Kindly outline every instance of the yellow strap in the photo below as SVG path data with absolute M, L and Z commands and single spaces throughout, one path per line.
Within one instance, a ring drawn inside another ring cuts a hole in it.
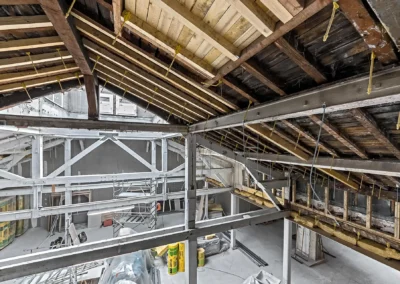
M 77 0 L 73 0 L 65 16 L 66 20 L 68 18 L 76 1 Z
M 333 6 L 332 11 L 331 18 L 330 18 L 328 26 L 324 36 L 323 37 L 323 42 L 327 42 L 326 41 L 328 38 L 331 27 L 332 26 L 336 11 L 339 7 L 338 3 L 337 2 L 333 2 Z
M 379 192 L 378 199 L 380 199 L 382 186 L 380 186 Z
M 62 62 L 65 69 L 67 69 L 67 67 L 60 52 L 60 48 L 58 48 L 56 49 L 60 57 Z M 93 74 L 93 71 L 92 72 Z
M 121 85 L 123 82 L 125 77 L 128 72 L 126 69 L 124 72 L 124 75 L 121 76 L 121 80 L 118 86 L 122 86 Z
M 324 175 L 322 181 L 321 186 L 323 186 L 325 180 L 325 176 Z
M 201 85 L 202 83 L 205 87 L 209 88 L 207 87 L 213 86 L 211 87 L 216 87 L 220 86 L 223 82 L 221 78 L 216 84 L 210 84 L 205 82 L 201 82 Z
M 168 116 L 167 121 L 168 122 L 172 114 L 172 111 L 170 111 Z
M 263 153 L 265 153 L 266 149 L 266 147 L 268 146 L 264 145 Z
M 124 92 L 122 96 L 123 98 L 127 92 L 127 87 L 126 89 L 125 87 Z
M 77 72 L 76 71 L 75 75 L 78 81 L 80 86 L 82 87 L 82 84 L 79 77 L 79 73 Z
M 294 150 L 295 148 L 295 151 L 298 145 L 299 140 L 301 135 L 301 132 L 299 132 L 298 136 Z
M 252 101 L 249 101 L 249 102 L 248 106 L 244 115 L 243 122 L 244 123 L 247 117 L 247 114 L 250 107 L 252 103 Z
M 28 91 L 25 83 L 24 82 L 22 83 L 21 84 L 25 91 L 31 102 L 32 102 L 32 99 Z
M 361 189 L 362 187 L 364 174 L 363 176 L 362 174 L 360 186 L 359 188 Z
M 131 15 L 132 14 L 128 11 L 124 10 L 123 14 L 122 14 L 124 19 L 120 29 L 114 39 L 112 43 L 113 46 L 117 40 L 117 39 L 121 34 L 124 26 L 127 20 L 128 21 L 130 19 Z
M 397 126 L 396 124 L 396 129 L 399 130 L 400 128 L 400 113 L 399 111 Z
M 321 147 L 322 146 L 318 146 L 317 156 L 316 157 L 316 162 L 318 159 L 319 155 Z
M 223 139 L 224 141 L 224 136 L 222 134 L 220 141 L 220 147 L 222 144 Z
M 103 86 L 102 90 L 101 91 L 102 93 L 107 84 L 109 79 L 109 77 L 108 75 L 104 85 Z
M 238 143 L 236 143 L 235 150 L 238 148 Z
M 273 128 L 271 132 L 270 136 L 271 138 L 274 133 L 276 125 L 276 121 L 274 121 Z
M 64 94 L 64 91 L 60 80 L 58 76 L 56 77 L 60 87 L 62 93 Z
M 372 83 L 373 75 L 374 63 L 375 57 L 376 57 L 374 52 L 372 50 L 371 55 L 370 71 L 369 74 L 369 81 L 367 90 L 367 94 L 370 95 L 372 91 Z
M 347 179 L 347 181 L 349 181 L 350 175 L 351 172 L 349 171 Z
M 33 67 L 37 74 L 39 74 L 39 73 L 31 57 L 30 52 L 26 52 L 26 53 L 30 60 L 33 66 Z
M 92 75 L 95 69 L 95 67 L 96 67 L 98 62 L 101 57 L 102 56 L 97 55 L 96 60 L 91 72 L 92 72 Z
M 169 73 L 171 68 L 172 68 L 173 63 L 174 63 L 177 56 L 180 52 L 181 50 L 181 46 L 179 45 L 177 45 L 175 49 L 175 51 L 173 59 L 170 64 L 165 75 L 165 77 L 167 77 Z

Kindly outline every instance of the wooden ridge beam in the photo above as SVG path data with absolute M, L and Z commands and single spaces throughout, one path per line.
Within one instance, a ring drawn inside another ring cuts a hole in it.
M 300 137 L 303 137 L 315 144 L 317 143 L 317 139 L 310 134 L 297 124 L 297 123 L 286 120 L 282 120 L 282 123 L 295 131 L 300 134 Z M 334 157 L 338 157 L 338 156 L 335 150 L 334 150 L 330 147 L 326 145 L 321 141 L 319 141 L 319 145 L 321 148 L 322 149 L 327 152 Z
M 6 73 L 0 74 L 0 85 L 34 79 L 34 78 L 38 78 L 61 74 L 68 72 L 75 72 L 79 70 L 75 63 L 67 63 L 64 65 L 58 65 L 50 67 L 42 68 L 37 69 L 38 73 L 34 70 L 26 71 L 11 73 Z
M 113 46 L 112 42 L 115 37 L 113 33 L 108 30 L 79 12 L 73 10 L 72 15 L 77 19 L 76 24 L 79 31 L 86 37 L 106 48 L 126 60 L 135 64 L 151 74 L 152 74 L 169 83 L 174 86 L 208 104 L 220 112 L 225 113 L 229 112 L 231 108 L 235 110 L 239 109 L 236 105 L 201 85 L 185 75 L 171 68 L 167 77 L 164 75 L 169 68 L 169 65 L 162 62 L 151 54 L 150 54 L 134 45 L 130 42 L 120 37 L 119 37 Z
M 130 31 L 168 53 L 172 59 L 175 55 L 176 48 L 180 45 L 178 43 L 164 34 L 156 28 L 132 14 L 129 19 L 126 23 L 126 26 Z M 198 57 L 187 49 L 181 47 L 179 54 L 176 55 L 176 60 L 178 61 L 190 70 L 191 70 L 205 78 L 212 78 L 214 75 L 214 69 L 212 65 L 211 65 L 203 59 Z
M 34 87 L 36 87 L 54 83 L 62 82 L 72 80 L 76 80 L 78 83 L 78 77 L 81 78 L 84 76 L 80 73 L 76 74 L 76 72 L 74 73 L 69 72 L 67 73 L 60 74 L 56 76 L 51 76 L 40 78 L 33 79 L 29 80 L 23 82 L 28 89 Z M 0 85 L 0 93 L 8 93 L 19 90 L 24 90 L 24 85 L 21 83 L 10 83 L 8 84 Z M 61 88 L 60 86 L 60 90 L 61 92 Z
M 357 108 L 359 109 L 355 109 L 351 110 L 351 112 L 354 118 L 372 135 L 388 149 L 396 158 L 400 159 L 400 150 L 398 146 L 392 141 L 388 138 L 386 134 L 381 129 L 378 125 L 374 118 L 368 113 L 364 110 Z
M 375 21 L 368 11 L 364 5 L 361 0 L 340 0 L 339 6 L 341 10 L 347 18 L 353 25 L 365 42 L 376 55 L 379 61 L 384 64 L 389 64 L 397 61 L 397 57 L 393 48 L 392 47 L 390 39 L 384 31 L 384 29 L 377 23 Z M 384 23 L 387 18 L 385 16 Z M 389 29 L 389 33 L 391 32 Z
M 67 4 L 62 0 L 39 0 L 40 4 L 42 8 L 53 25 L 58 34 L 63 41 L 67 49 L 72 56 L 82 73 L 86 77 L 85 86 L 88 104 L 89 119 L 98 119 L 99 115 L 99 107 L 98 96 L 96 91 L 97 87 L 97 81 L 96 77 L 90 79 L 89 76 L 93 76 L 92 71 L 92 66 L 84 48 L 79 34 L 76 28 L 72 17 L 65 17 L 68 10 Z
M 140 99 L 148 105 L 152 105 L 164 111 L 182 119 L 184 121 L 189 122 L 189 123 L 193 121 L 191 118 L 184 114 L 182 114 L 182 110 L 178 110 L 169 106 L 169 104 L 159 101 L 158 97 L 154 97 L 145 93 L 143 93 L 134 88 L 130 87 L 128 84 L 119 82 L 116 78 L 112 77 L 108 74 L 103 73 L 97 70 L 98 72 L 98 77 L 107 83 L 107 85 L 112 85 L 116 88 L 120 89 L 126 95 L 122 95 L 123 98 L 129 94 L 135 97 Z
M 5 41 L 1 41 L 0 44 L 0 52 L 13 51 L 25 50 L 29 50 L 39 48 L 53 47 L 60 46 L 64 45 L 64 43 L 60 37 L 58 36 L 54 36 L 50 37 L 44 37 L 36 38 L 22 39 Z
M 239 59 L 235 61 L 226 63 L 224 66 L 219 69 L 216 76 L 206 82 L 209 85 L 215 84 L 226 75 L 238 67 L 249 59 L 284 35 L 320 11 L 327 6 L 332 4 L 332 0 L 319 0 L 313 2 L 306 7 L 289 21 L 285 24 L 277 26 L 275 30 L 270 36 L 263 38 L 258 39 L 242 51 Z
M 174 97 L 181 99 L 185 102 L 196 108 L 209 115 L 214 116 L 218 114 L 215 110 L 183 92 L 173 87 L 161 80 L 154 76 L 149 74 L 136 66 L 117 56 L 107 50 L 92 42 L 86 39 L 83 40 L 85 47 L 89 50 L 89 54 L 93 53 L 97 56 L 92 56 L 92 60 L 96 61 L 98 55 L 102 57 L 97 61 L 99 62 L 105 59 L 117 68 L 123 68 L 122 75 L 125 71 L 129 72 L 137 78 L 136 82 L 141 81 L 141 84 L 147 86 L 151 84 L 151 90 L 159 89 L 167 92 Z M 207 116 L 203 118 L 207 119 Z
M 237 10 L 239 14 L 240 14 L 254 27 L 265 37 L 271 35 L 275 28 L 275 23 L 272 18 L 269 17 L 261 8 L 257 3 L 251 0 L 227 0 L 228 3 Z M 279 0 L 272 0 L 277 2 Z M 275 14 L 274 11 L 270 10 Z M 292 16 L 288 13 L 290 17 Z
M 160 89 L 155 88 L 154 85 L 151 85 L 147 82 L 135 76 L 130 73 L 125 71 L 123 68 L 119 67 L 114 64 L 103 59 L 99 59 L 101 60 L 97 60 L 96 70 L 103 73 L 108 74 L 111 72 L 118 74 L 110 77 L 119 77 L 118 81 L 122 84 L 123 83 L 133 83 L 135 87 L 132 87 L 137 89 L 151 97 L 155 97 L 155 96 L 166 99 L 165 101 L 176 105 L 175 108 L 185 108 L 189 112 L 195 115 L 195 120 L 203 119 L 207 119 L 207 115 L 199 109 L 185 103 L 182 98 L 177 97 L 173 97 L 168 93 Z M 93 62 L 96 62 L 96 57 L 90 53 L 90 57 Z M 131 84 L 128 85 L 132 86 Z
M 16 16 L 4 17 L 0 17 L 0 31 L 8 31 L 26 29 L 35 29 L 48 27 L 52 27 L 53 25 L 45 15 L 36 15 L 32 16 Z
M 219 34 L 200 18 L 190 12 L 185 6 L 174 0 L 153 0 L 153 4 L 155 4 L 163 10 L 178 20 L 186 26 L 191 30 L 198 36 L 203 38 L 214 47 L 231 60 L 234 61 L 238 59 L 239 52 L 238 49 L 221 35 Z
M 27 56 L 13 57 L 12 58 L 0 59 L 0 70 L 15 70 L 15 68 L 26 66 L 32 66 L 32 63 L 36 65 L 56 61 L 61 61 L 62 58 L 65 62 L 66 61 L 73 58 L 68 51 L 60 51 L 60 53 L 56 52 L 46 53 L 34 55 Z
M 368 159 L 368 157 L 364 150 L 363 150 L 359 147 L 353 142 L 343 133 L 342 133 L 334 126 L 326 120 L 322 123 L 321 119 L 318 116 L 314 115 L 309 116 L 309 117 L 312 121 L 318 125 L 322 124 L 322 128 L 326 131 L 345 146 L 347 147 L 361 158 L 366 159 Z

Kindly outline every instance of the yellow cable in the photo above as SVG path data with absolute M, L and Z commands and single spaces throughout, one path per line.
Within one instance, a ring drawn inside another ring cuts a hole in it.
M 299 131 L 298 136 L 294 150 L 295 148 L 295 151 L 298 145 L 299 140 L 301 135 L 301 131 L 300 133 Z
M 252 103 L 252 101 L 249 101 L 248 107 L 247 108 L 243 119 L 243 123 L 244 123 L 247 117 L 247 114 L 250 107 Z
M 167 77 L 177 56 L 180 52 L 181 50 L 181 46 L 179 45 L 177 45 L 175 49 L 175 51 L 173 59 L 169 66 L 165 75 L 165 77 Z
M 331 27 L 332 26 L 336 11 L 339 7 L 338 3 L 334 1 L 333 4 L 332 12 L 326 32 L 323 38 L 323 42 L 327 42 L 326 41 L 328 38 Z
M 202 83 L 205 87 L 209 88 L 207 87 L 213 86 L 211 87 L 216 87 L 220 86 L 223 82 L 221 78 L 219 81 L 218 79 L 218 83 L 214 84 L 209 84 L 205 82 L 201 82 L 201 85 Z
M 67 69 L 67 67 L 60 52 L 60 48 L 58 48 L 56 49 L 60 57 L 62 62 L 65 69 Z M 93 71 L 92 72 L 93 74 Z
M 126 69 L 124 72 L 124 75 L 121 76 L 121 80 L 118 86 L 122 86 L 121 85 L 123 82 L 125 77 L 128 72 Z
M 33 67 L 37 74 L 39 74 L 39 73 L 32 59 L 30 54 L 32 54 L 30 52 L 26 52 L 26 53 L 30 60 L 33 66 Z
M 56 77 L 60 87 L 62 93 L 64 94 L 64 91 L 60 80 L 58 76 Z
M 360 189 L 362 188 L 363 180 L 363 176 L 364 176 L 363 174 L 361 178 Z
M 79 73 L 77 72 L 76 71 L 75 75 L 78 81 L 80 86 L 82 87 L 82 84 L 79 77 Z
M 372 83 L 373 75 L 374 63 L 375 57 L 376 57 L 374 52 L 372 50 L 371 55 L 371 60 L 369 76 L 369 81 L 367 91 L 368 96 L 370 93 L 371 95 L 372 89 Z
M 120 29 L 114 39 L 112 43 L 113 47 L 114 45 L 117 40 L 117 39 L 121 34 L 124 26 L 126 22 L 130 19 L 131 15 L 132 14 L 128 11 L 124 10 L 123 14 L 122 14 L 124 19 Z
M 274 133 L 276 124 L 276 121 L 274 121 L 273 128 L 271 132 L 270 136 L 271 138 Z
M 172 114 L 172 111 L 170 111 L 167 119 L 167 122 L 169 122 L 169 120 Z
M 102 56 L 97 55 L 96 60 L 91 72 L 92 72 L 92 75 L 95 69 L 95 67 L 96 67 L 98 62 L 101 57 Z
M 349 181 L 350 175 L 351 172 L 349 171 L 347 179 L 347 181 Z
M 127 92 L 127 87 L 126 89 L 125 87 L 124 92 L 122 96 L 123 98 Z
M 102 90 L 101 91 L 102 93 L 107 84 L 109 79 L 109 77 L 108 75 L 104 85 L 103 86 Z
M 77 0 L 73 0 L 65 16 L 66 20 L 68 18 L 76 1 Z
M 31 102 L 32 102 L 32 99 L 28 91 L 25 83 L 23 83 L 25 82 L 21 83 L 23 88 L 24 88 L 25 91 Z

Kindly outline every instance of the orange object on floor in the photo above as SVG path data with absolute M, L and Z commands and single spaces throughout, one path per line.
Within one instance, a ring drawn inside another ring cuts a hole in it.
M 112 226 L 113 222 L 112 219 L 108 219 L 103 221 L 103 226 L 105 227 Z
M 161 211 L 161 205 L 158 201 L 157 206 L 157 211 Z

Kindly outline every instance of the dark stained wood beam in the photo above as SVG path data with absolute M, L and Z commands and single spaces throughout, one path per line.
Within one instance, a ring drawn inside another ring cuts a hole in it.
M 361 158 L 364 159 L 368 159 L 368 157 L 364 150 L 363 150 L 359 147 L 353 142 L 343 133 L 342 133 L 334 126 L 325 119 L 323 123 L 319 117 L 315 115 L 312 115 L 308 117 L 315 123 L 319 125 L 322 123 L 322 128 L 326 131 L 336 139 L 355 153 Z
M 306 7 L 289 21 L 286 24 L 278 25 L 274 32 L 270 36 L 266 37 L 262 37 L 258 39 L 242 51 L 240 57 L 236 61 L 232 61 L 227 63 L 222 67 L 219 70 L 215 77 L 211 79 L 206 82 L 207 85 L 213 85 L 221 79 L 226 75 L 241 65 L 255 55 L 268 46 L 273 43 L 284 35 L 289 32 L 308 19 L 320 11 L 327 6 L 332 4 L 332 0 L 319 0 L 313 2 Z
M 399 51 L 400 49 L 400 15 L 399 13 L 400 9 L 400 5 L 399 1 L 395 0 L 384 0 L 386 1 L 378 0 L 367 0 L 373 10 L 386 29 L 387 32 L 390 36 Z
M 96 0 L 98 4 L 102 5 L 104 7 L 111 12 L 113 12 L 113 8 L 112 4 L 110 4 L 104 0 Z
M 371 50 L 375 53 L 379 61 L 384 64 L 389 64 L 397 61 L 397 57 L 391 43 L 389 36 L 384 31 L 381 24 L 376 23 L 364 5 L 361 0 L 340 0 L 340 9 L 362 37 Z M 396 9 L 400 9 L 400 4 L 396 1 L 384 1 L 368 0 L 374 8 L 375 4 L 379 9 L 378 16 L 380 11 L 384 11 L 384 17 L 381 21 L 389 28 L 388 30 L 389 34 L 398 33 L 399 45 L 400 48 L 400 32 L 396 31 L 392 31 L 392 27 L 398 30 L 400 29 L 400 25 L 397 21 L 400 20 L 400 17 L 397 18 L 396 23 L 392 22 L 396 27 L 387 26 L 387 23 L 391 21 L 390 19 L 396 18 L 396 13 L 392 13 L 392 11 L 396 11 Z M 396 6 L 394 8 L 390 5 Z M 382 2 L 382 5 L 378 4 Z
M 296 123 L 286 120 L 282 120 L 282 123 L 295 131 L 300 134 L 300 137 L 303 137 L 315 144 L 317 143 L 317 139 L 310 134 Z M 335 150 L 334 150 L 330 147 L 324 144 L 323 142 L 319 141 L 319 145 L 321 148 L 322 149 L 327 152 L 334 157 L 338 157 L 338 156 Z
M 326 82 L 327 80 L 326 76 L 317 68 L 316 69 L 317 64 L 316 60 L 307 52 L 303 54 L 307 54 L 307 58 L 300 53 L 294 46 L 298 46 L 298 44 L 292 44 L 282 37 L 276 41 L 275 40 L 275 45 L 305 72 L 316 82 L 320 84 Z
M 248 72 L 256 78 L 262 83 L 273 91 L 281 96 L 287 95 L 286 94 L 277 84 L 276 85 L 277 79 L 276 78 L 272 78 L 272 76 L 271 75 L 267 75 L 263 69 L 259 66 L 258 65 L 255 60 L 250 60 L 247 62 L 243 62 L 242 67 Z
M 39 0 L 0 0 L 0 5 L 30 5 L 39 4 Z
M 242 96 L 250 101 L 254 104 L 259 104 L 259 101 L 250 94 L 252 91 L 246 86 L 242 84 L 237 80 L 234 78 L 228 76 L 224 78 L 223 77 L 222 81 L 225 85 L 229 87 L 238 93 Z
M 372 135 L 390 151 L 396 158 L 400 159 L 400 150 L 398 146 L 392 141 L 390 140 L 386 134 L 378 125 L 374 118 L 368 113 L 364 110 L 357 108 L 359 109 L 355 109 L 351 110 L 351 112 L 356 120 Z
M 81 38 L 74 24 L 72 15 L 66 18 L 66 15 L 68 8 L 65 1 L 59 0 L 55 1 L 51 0 L 39 0 L 41 6 L 56 30 L 59 36 L 63 41 L 66 47 L 72 56 L 85 78 L 85 87 L 87 95 L 90 117 L 94 119 L 98 118 L 99 109 L 93 109 L 94 106 L 98 106 L 98 99 L 96 93 L 96 84 L 97 78 L 92 73 L 92 65 L 86 52 L 83 46 Z M 90 80 L 89 77 L 93 77 Z
M 12 95 L 0 97 L 0 111 L 17 105 L 23 103 L 29 102 L 30 99 L 25 91 L 20 91 L 12 94 Z M 52 84 L 48 84 L 42 87 L 33 88 L 29 90 L 29 95 L 32 99 L 36 99 L 42 97 L 58 93 L 60 93 L 60 86 L 58 82 Z M 62 86 L 64 91 L 68 91 L 69 89 L 78 88 L 79 84 L 75 77 L 75 79 L 68 81 L 62 82 Z

